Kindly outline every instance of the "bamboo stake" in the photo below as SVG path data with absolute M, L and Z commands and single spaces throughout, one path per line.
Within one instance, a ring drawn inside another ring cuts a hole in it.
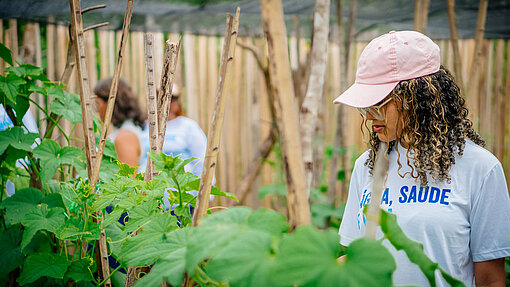
M 195 38 L 194 35 L 188 34 L 184 34 L 183 38 L 184 62 L 186 63 L 184 72 L 185 72 L 186 100 L 186 107 L 187 115 L 192 119 L 199 123 L 200 123 L 198 95 L 197 71 Z
M 419 32 L 423 32 L 421 29 L 422 26 L 421 21 L 422 20 L 421 15 L 423 8 L 423 0 L 415 0 L 414 11 L 414 15 L 413 28 L 414 30 Z
M 220 140 L 224 116 L 224 111 L 228 94 L 228 89 L 231 78 L 231 71 L 234 58 L 235 47 L 238 33 L 240 7 L 237 7 L 235 19 L 232 15 L 227 14 L 225 37 L 220 64 L 218 84 L 216 92 L 216 101 L 215 110 L 212 116 L 208 132 L 207 151 L 202 172 L 196 207 L 193 218 L 193 226 L 198 226 L 199 220 L 206 215 L 209 204 L 209 199 L 212 181 L 216 165 L 219 149 Z
M 87 169 L 89 178 L 92 178 L 92 171 L 96 164 L 96 152 L 95 139 L 91 114 L 92 106 L 90 99 L 90 87 L 87 68 L 82 21 L 80 6 L 80 0 L 70 0 L 72 19 L 72 37 L 76 43 L 71 47 L 74 47 L 79 78 L 79 83 L 81 103 L 82 103 L 81 107 L 83 119 L 83 132 L 85 139 L 85 144 L 87 159 Z
M 13 66 L 17 66 L 16 60 L 18 59 L 19 55 L 18 46 L 17 25 L 17 20 L 15 19 L 9 19 L 9 44 L 12 54 Z
M 502 163 L 504 159 L 504 149 L 505 127 L 507 115 L 505 113 L 505 99 L 503 79 L 504 72 L 503 68 L 504 58 L 504 40 L 499 38 L 496 42 L 496 47 L 494 63 L 495 64 L 494 73 L 495 82 L 493 86 L 494 88 L 494 95 L 492 103 L 493 105 L 493 112 L 492 112 L 494 127 L 494 154 Z
M 72 37 L 75 41 L 74 47 L 76 51 L 76 58 L 79 81 L 82 118 L 83 134 L 85 138 L 85 146 L 87 161 L 87 170 L 89 179 L 92 179 L 92 172 L 95 166 L 96 153 L 95 138 L 91 114 L 90 87 L 87 68 L 84 40 L 82 18 L 80 4 L 80 0 L 70 0 L 72 23 L 71 29 L 72 31 Z M 99 264 L 101 268 L 100 279 L 105 279 L 110 277 L 105 231 L 101 229 L 99 241 Z M 111 282 L 108 278 L 105 283 L 105 286 L 111 286 Z M 103 217 L 101 214 L 101 225 L 102 227 Z M 95 187 L 95 182 L 91 182 L 94 189 Z
M 465 90 L 462 72 L 462 64 L 460 54 L 459 43 L 456 20 L 455 5 L 455 0 L 447 0 L 448 11 L 450 34 L 450 40 L 452 45 L 454 62 L 453 66 L 455 75 L 457 82 L 461 88 L 462 92 L 465 92 Z
M 180 38 L 176 45 L 168 40 L 166 42 L 164 62 L 161 75 L 160 88 L 160 95 L 158 102 L 158 140 L 158 150 L 162 150 L 164 142 L 166 130 L 166 124 L 171 103 L 171 98 L 176 72 L 181 42 Z
M 317 125 L 317 119 L 319 107 L 323 93 L 324 82 L 325 78 L 328 52 L 329 16 L 330 4 L 330 0 L 317 0 L 314 15 L 314 36 L 311 54 L 311 71 L 307 90 L 303 104 L 301 107 L 300 119 L 301 133 L 301 142 L 303 153 L 303 158 L 305 169 L 306 188 L 307 196 L 309 196 L 312 183 L 314 162 L 312 145 Z
M 154 38 L 151 33 L 144 34 L 145 67 L 146 83 L 146 89 L 147 105 L 149 129 L 149 152 L 157 152 L 159 140 L 158 137 L 159 132 L 158 125 L 158 105 L 156 97 L 154 74 L 154 60 L 153 56 L 154 50 L 153 46 Z M 147 163 L 144 179 L 147 183 L 151 180 L 154 174 L 155 170 L 154 164 L 151 158 L 149 156 Z
M 156 97 L 156 93 L 154 75 L 154 36 L 150 33 L 146 33 L 144 36 L 145 68 L 146 82 L 146 90 L 147 104 L 149 128 L 149 134 L 150 152 L 157 152 L 159 140 L 158 139 L 158 102 Z M 137 266 L 129 266 L 126 275 L 125 287 L 132 287 L 138 281 L 136 274 Z M 154 163 L 149 156 L 147 163 L 144 179 L 147 183 L 151 180 L 155 171 Z M 137 236 L 138 232 L 137 230 L 133 236 Z
M 349 14 L 347 26 L 347 35 L 343 34 L 344 28 L 343 22 L 342 1 L 336 0 L 337 6 L 338 29 L 339 35 L 338 34 L 340 53 L 340 65 L 341 69 L 340 78 L 340 85 L 341 91 L 346 91 L 348 84 L 348 78 L 351 54 L 351 43 L 353 42 L 354 34 L 354 23 L 356 18 L 357 4 L 357 0 L 350 1 Z M 338 193 L 340 193 L 340 201 L 344 201 L 346 199 L 347 187 L 344 181 L 340 186 L 340 192 L 337 191 L 337 174 L 338 162 L 346 171 L 346 153 L 340 154 L 333 152 L 329 168 L 330 172 L 328 183 L 329 202 L 335 203 L 335 198 Z M 336 127 L 333 147 L 336 151 L 346 146 L 345 141 L 345 134 L 343 130 L 345 126 L 344 113 L 345 107 L 341 105 L 337 108 Z
M 130 23 L 134 4 L 134 0 L 128 0 L 123 25 L 122 34 L 115 70 L 110 89 L 106 112 L 104 121 L 102 127 L 102 131 L 99 143 L 97 160 L 94 165 L 93 174 L 91 178 L 91 183 L 95 186 L 99 177 L 100 166 L 102 160 L 106 142 L 107 137 L 110 129 L 110 125 L 114 108 L 121 68 L 122 68 L 122 62 L 125 49 L 125 44 L 127 40 Z
M 269 55 L 269 60 L 271 80 L 271 86 L 276 95 L 275 99 L 279 129 L 281 137 L 283 156 L 283 160 L 286 173 L 287 189 L 287 197 L 290 225 L 294 227 L 305 224 L 309 224 L 311 221 L 309 205 L 306 196 L 306 190 L 303 163 L 299 136 L 297 114 L 294 108 L 294 102 L 295 96 L 293 88 L 292 79 L 289 68 L 290 66 L 288 57 L 287 42 L 283 12 L 281 1 L 271 0 L 261 0 L 261 9 L 264 28 L 267 36 Z
M 505 65 L 506 69 L 505 90 L 505 118 L 504 133 L 510 133 L 510 76 L 510 58 L 508 57 Z M 507 136 L 505 148 L 506 148 L 506 178 L 507 182 L 510 182 L 510 147 L 509 149 L 510 143 L 510 137 Z M 507 55 L 510 55 L 510 45 L 507 39 Z
M 380 205 L 381 199 L 383 192 L 385 180 L 387 173 L 389 165 L 389 159 L 386 153 L 386 143 L 382 141 L 378 150 L 376 161 L 374 166 L 373 179 L 372 189 L 371 194 L 371 199 L 368 204 L 369 204 L 366 217 L 367 219 L 365 237 L 369 238 L 376 239 L 376 233 L 378 224 L 379 226 L 380 210 Z
M 478 82 L 475 78 L 480 67 L 480 58 L 482 57 L 483 43 L 484 34 L 486 18 L 488 4 L 488 0 L 480 0 L 479 5 L 478 15 L 475 36 L 475 49 L 470 67 L 468 81 L 469 85 L 468 90 L 469 98 L 473 98 L 477 96 L 474 94 L 478 92 Z M 471 107 L 474 109 L 474 113 L 478 115 L 478 108 L 476 104 Z M 474 120 L 475 129 L 477 125 L 476 119 Z

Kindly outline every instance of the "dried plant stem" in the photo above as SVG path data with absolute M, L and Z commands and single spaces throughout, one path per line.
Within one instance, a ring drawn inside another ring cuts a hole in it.
M 269 68 L 272 89 L 275 94 L 275 103 L 279 129 L 281 137 L 283 157 L 283 163 L 285 168 L 287 185 L 287 198 L 289 213 L 289 222 L 292 227 L 310 223 L 311 219 L 309 205 L 306 195 L 306 188 L 300 141 L 299 136 L 297 115 L 295 104 L 295 96 L 289 62 L 285 24 L 283 17 L 283 9 L 280 1 L 268 0 L 261 0 L 262 19 L 267 37 L 269 56 Z
M 197 202 L 193 218 L 193 226 L 198 226 L 199 220 L 205 216 L 209 205 L 209 199 L 212 181 L 216 167 L 216 164 L 219 151 L 220 140 L 224 117 L 224 111 L 229 90 L 229 86 L 231 78 L 231 72 L 238 32 L 240 8 L 238 6 L 235 18 L 231 15 L 227 14 L 226 28 L 223 48 L 220 62 L 220 66 L 218 84 L 216 92 L 216 99 L 214 112 L 211 118 L 210 124 L 208 132 L 207 150 L 200 182 Z
M 91 178 L 91 183 L 95 185 L 99 177 L 100 167 L 108 134 L 109 133 L 111 120 L 116 97 L 119 79 L 122 66 L 123 58 L 127 41 L 133 8 L 134 0 L 128 0 L 123 24 L 122 35 L 115 68 L 113 77 L 110 89 L 106 112 L 105 115 L 105 119 L 102 126 L 102 131 L 99 143 L 97 160 L 95 164 L 93 175 Z
M 378 224 L 379 226 L 380 210 L 380 206 L 381 198 L 383 193 L 385 178 L 386 178 L 389 164 L 389 160 L 386 149 L 386 143 L 382 141 L 378 150 L 376 161 L 374 167 L 373 176 L 373 180 L 371 198 L 369 202 L 368 210 L 366 215 L 367 219 L 365 237 L 376 239 L 376 234 Z
M 317 0 L 314 15 L 314 22 L 313 41 L 311 53 L 311 70 L 307 90 L 300 112 L 301 141 L 305 171 L 306 186 L 307 196 L 309 196 L 310 190 L 312 184 L 314 161 L 312 144 L 318 120 L 318 112 L 322 97 L 327 64 L 327 52 L 329 28 L 329 22 L 330 0 Z
M 149 130 L 149 152 L 158 152 L 158 114 L 155 84 L 154 77 L 154 60 L 153 55 L 154 51 L 153 42 L 154 44 L 153 34 L 148 33 L 144 35 L 145 61 L 146 89 Z M 152 179 L 155 168 L 152 160 L 149 156 L 147 163 L 144 180 L 148 182 Z

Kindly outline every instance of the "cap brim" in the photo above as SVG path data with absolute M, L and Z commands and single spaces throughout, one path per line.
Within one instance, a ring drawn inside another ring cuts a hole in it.
M 394 82 L 390 83 L 374 85 L 371 85 L 355 83 L 348 89 L 338 97 L 334 101 L 335 104 L 342 103 L 354 107 L 359 108 L 363 108 L 372 106 L 376 104 L 385 98 L 396 86 L 399 82 Z

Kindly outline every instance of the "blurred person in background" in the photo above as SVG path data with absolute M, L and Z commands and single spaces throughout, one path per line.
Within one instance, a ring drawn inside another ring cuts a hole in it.
M 117 154 L 118 160 L 133 167 L 140 165 L 144 142 L 143 135 L 144 115 L 140 108 L 136 97 L 127 83 L 123 79 L 119 79 L 118 88 L 111 123 L 114 128 L 108 136 L 114 143 L 115 149 Z M 105 117 L 110 89 L 112 82 L 112 78 L 106 78 L 97 83 L 94 89 L 94 93 L 96 96 L 96 103 L 98 111 L 102 121 L 104 121 Z
M 370 200 L 376 200 L 381 208 L 396 215 L 398 223 L 409 238 L 423 244 L 425 253 L 445 271 L 469 286 L 505 286 L 504 258 L 510 255 L 510 200 L 502 166 L 496 157 L 484 148 L 485 142 L 475 130 L 459 88 L 450 72 L 440 64 L 440 49 L 431 39 L 420 33 L 412 31 L 389 32 L 372 40 L 364 50 L 359 59 L 355 83 L 336 99 L 334 103 L 341 103 L 357 108 L 364 119 L 363 126 L 372 128 L 370 132 L 369 149 L 356 160 L 351 179 L 347 204 L 339 232 L 342 245 L 347 246 L 356 239 L 365 235 L 366 219 L 363 209 Z M 415 264 L 411 263 L 404 251 L 397 251 L 386 239 L 384 243 L 393 255 L 398 267 L 392 277 L 394 285 L 429 286 L 428 280 Z M 371 198 L 374 164 L 378 156 L 388 156 L 389 162 L 382 198 Z M 447 286 L 441 275 L 436 271 L 437 286 Z M 378 152 L 380 145 L 386 149 L 382 155 Z M 379 238 L 383 234 L 378 230 Z
M 185 168 L 189 172 L 201 177 L 204 156 L 205 157 L 207 142 L 207 138 L 197 122 L 185 116 L 181 99 L 181 90 L 174 83 L 172 93 L 171 104 L 169 110 L 164 142 L 162 150 L 164 154 L 176 156 L 179 155 L 181 159 L 187 159 L 193 157 L 198 159 L 188 164 Z M 147 155 L 149 151 L 149 133 L 147 123 L 144 132 L 144 136 L 145 146 L 143 161 L 140 166 L 140 171 L 145 171 L 147 160 Z

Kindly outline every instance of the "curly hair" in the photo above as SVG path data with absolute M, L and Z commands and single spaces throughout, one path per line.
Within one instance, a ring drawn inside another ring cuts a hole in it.
M 123 79 L 119 79 L 117 94 L 112 117 L 112 123 L 116 128 L 120 128 L 123 123 L 128 119 L 132 119 L 134 124 L 142 128 L 143 128 L 145 118 L 143 113 L 139 106 L 136 98 L 130 87 Z M 110 89 L 112 82 L 112 78 L 107 78 L 100 81 L 94 88 L 94 94 L 99 98 L 106 102 L 108 101 Z
M 394 89 L 390 95 L 397 103 L 397 111 L 401 115 L 398 124 L 403 128 L 395 144 L 403 143 L 407 148 L 407 163 L 411 168 L 410 176 L 420 180 L 421 185 L 427 185 L 427 173 L 436 181 L 452 181 L 448 171 L 455 163 L 455 154 L 463 155 L 466 138 L 481 146 L 485 146 L 485 140 L 473 129 L 473 123 L 467 118 L 468 112 L 463 98 L 453 76 L 445 67 L 441 66 L 439 71 L 433 74 L 413 79 L 401 81 Z M 376 133 L 371 131 L 369 140 L 370 152 L 369 157 L 365 163 L 369 168 L 372 175 L 375 160 L 380 141 Z M 399 176 L 405 177 L 399 173 L 401 169 L 400 154 L 396 148 L 398 155 Z

